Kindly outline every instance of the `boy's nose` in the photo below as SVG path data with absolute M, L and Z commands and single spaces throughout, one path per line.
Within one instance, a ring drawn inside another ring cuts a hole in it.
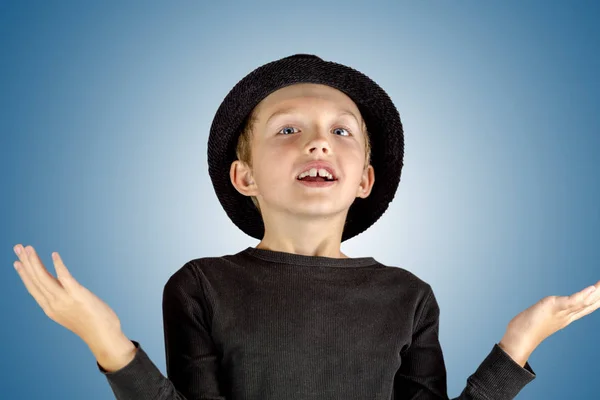
M 316 136 L 311 139 L 307 145 L 310 153 L 321 153 L 328 154 L 331 152 L 331 148 L 330 144 L 328 140 L 321 136 Z
M 310 149 L 310 153 L 313 154 L 317 153 L 330 154 L 330 150 L 328 147 L 324 146 L 318 146 Z
M 315 128 L 310 130 L 308 134 L 310 138 L 306 145 L 309 149 L 311 153 L 317 151 L 329 152 L 331 149 L 331 145 L 329 141 L 331 137 L 331 133 L 327 132 L 327 130 L 322 128 Z

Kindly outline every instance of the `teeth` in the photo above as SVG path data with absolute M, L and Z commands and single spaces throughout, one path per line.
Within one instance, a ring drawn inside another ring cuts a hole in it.
M 334 179 L 332 175 L 327 170 L 322 168 L 317 170 L 316 168 L 311 168 L 311 169 L 302 173 L 298 176 L 298 179 L 301 179 L 307 176 L 315 177 L 318 175 L 317 174 L 322 177 L 324 177 L 330 180 Z

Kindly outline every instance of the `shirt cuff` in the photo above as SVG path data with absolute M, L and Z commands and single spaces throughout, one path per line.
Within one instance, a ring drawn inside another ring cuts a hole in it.
M 496 343 L 491 351 L 473 375 L 469 379 L 473 385 L 475 387 L 489 398 L 506 399 L 512 399 L 529 383 L 537 376 L 528 362 L 522 367 Z

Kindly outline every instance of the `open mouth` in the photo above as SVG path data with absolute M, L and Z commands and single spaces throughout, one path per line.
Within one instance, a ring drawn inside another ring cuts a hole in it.
M 335 179 L 319 176 L 315 176 L 315 177 L 310 176 L 306 176 L 302 178 L 297 178 L 298 181 L 309 182 L 333 182 L 337 180 Z
M 311 168 L 306 170 L 298 175 L 296 178 L 303 186 L 314 187 L 325 187 L 332 186 L 338 179 L 338 178 L 334 170 L 326 165 L 321 165 L 317 164 Z
M 337 183 L 337 179 L 331 179 L 324 177 L 317 176 L 313 177 L 308 176 L 301 179 L 297 178 L 296 180 L 301 184 L 306 187 L 311 187 L 315 188 L 324 187 L 330 187 Z

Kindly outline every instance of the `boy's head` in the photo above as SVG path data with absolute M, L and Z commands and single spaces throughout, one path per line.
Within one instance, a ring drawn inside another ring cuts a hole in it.
M 310 220 L 335 218 L 337 227 L 343 228 L 342 242 L 362 233 L 377 221 L 387 209 L 397 190 L 403 165 L 404 143 L 403 129 L 398 111 L 387 93 L 374 81 L 363 73 L 345 65 L 324 60 L 312 54 L 295 54 L 262 65 L 245 76 L 231 89 L 218 108 L 211 126 L 208 142 L 208 170 L 217 197 L 232 222 L 248 235 L 257 239 L 265 238 L 265 226 L 290 228 L 291 217 L 298 223 Z M 301 182 L 295 178 L 315 159 L 319 164 L 311 167 L 333 168 L 340 179 L 333 182 L 307 182 L 307 177 Z M 291 108 L 295 109 L 294 113 L 279 114 Z M 377 170 L 377 184 L 373 176 Z
M 348 209 L 357 197 L 364 198 L 368 197 L 374 182 L 374 170 L 370 163 L 371 145 L 365 122 L 356 104 L 345 93 L 324 84 L 302 83 L 287 86 L 273 92 L 259 103 L 247 118 L 237 142 L 236 153 L 238 159 L 232 163 L 230 173 L 232 183 L 240 193 L 250 197 L 262 215 L 266 208 L 278 212 L 325 216 L 338 215 L 345 219 Z M 335 181 L 328 187 L 310 187 L 298 180 L 298 175 L 306 169 L 305 164 L 316 160 L 328 163 L 335 171 Z

